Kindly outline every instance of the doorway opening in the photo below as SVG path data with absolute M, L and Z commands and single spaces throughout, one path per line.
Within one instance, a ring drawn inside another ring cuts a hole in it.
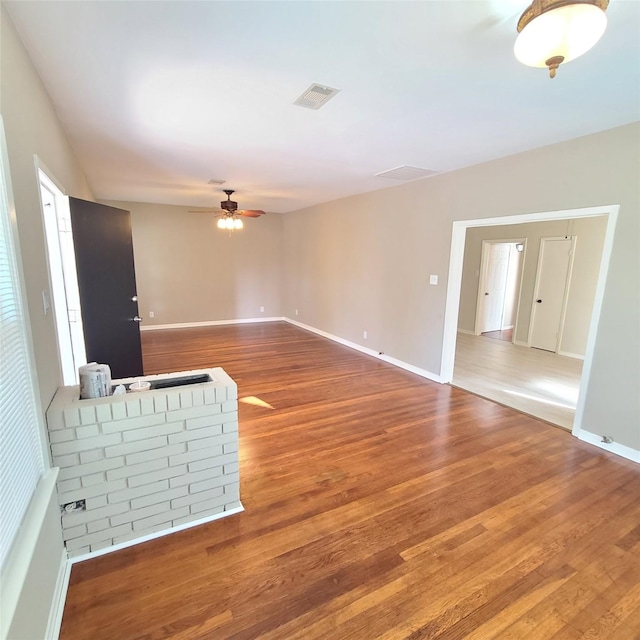
M 463 275 L 463 264 L 467 231 L 482 227 L 514 225 L 536 222 L 546 222 L 606 216 L 606 227 L 602 244 L 601 258 L 597 266 L 597 280 L 588 322 L 585 328 L 584 360 L 580 379 L 575 412 L 571 428 L 574 435 L 580 437 L 585 403 L 585 393 L 590 379 L 597 326 L 601 309 L 619 205 L 617 205 L 551 212 L 547 212 L 453 222 L 452 242 L 450 259 L 441 368 L 441 381 L 448 384 L 453 380 Z M 527 322 L 521 321 L 515 330 L 514 343 L 528 346 L 528 319 L 534 302 L 532 289 L 527 295 L 520 294 L 520 307 L 525 306 Z M 569 344 L 563 349 L 570 355 L 571 346 Z
M 41 206 L 45 232 L 50 279 L 51 301 L 55 320 L 62 384 L 66 386 L 78 384 L 78 368 L 87 362 L 85 348 L 74 248 L 68 199 L 54 181 L 39 166 L 37 170 L 40 188 Z
M 522 268 L 526 239 L 510 240 L 482 240 L 482 247 L 479 286 L 478 285 L 474 334 L 513 342 L 513 329 L 516 323 L 522 274 Z

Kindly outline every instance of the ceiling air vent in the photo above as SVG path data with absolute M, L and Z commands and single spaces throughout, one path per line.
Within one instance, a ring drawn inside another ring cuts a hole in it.
M 226 182 L 225 180 L 212 178 L 208 182 L 208 184 L 215 185 L 221 185 L 225 183 Z
M 323 106 L 330 99 L 340 91 L 340 90 L 317 84 L 312 84 L 293 104 L 303 107 L 316 110 Z
M 431 176 L 439 172 L 432 170 L 406 165 L 402 165 L 389 170 L 384 171 L 374 174 L 377 177 L 387 178 L 397 180 L 408 181 Z

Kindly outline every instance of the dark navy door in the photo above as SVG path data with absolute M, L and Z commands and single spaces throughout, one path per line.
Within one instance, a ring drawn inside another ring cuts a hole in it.
M 95 361 L 110 366 L 113 378 L 138 376 L 143 374 L 140 334 L 130 213 L 113 207 L 69 197 L 69 199 L 86 353 L 89 362 Z

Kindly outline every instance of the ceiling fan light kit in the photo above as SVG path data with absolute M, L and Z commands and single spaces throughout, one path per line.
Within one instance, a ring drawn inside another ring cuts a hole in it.
M 238 203 L 231 200 L 231 196 L 235 191 L 230 189 L 225 189 L 224 192 L 227 196 L 227 200 L 221 202 L 221 207 L 223 211 L 222 216 L 218 219 L 217 226 L 219 229 L 228 231 L 241 230 L 245 225 L 239 216 L 258 217 L 265 212 L 261 210 L 244 210 L 238 211 Z
M 242 221 L 238 218 L 233 216 L 233 214 L 224 214 L 223 217 L 219 218 L 217 225 L 219 229 L 232 231 L 242 229 L 244 225 Z
M 514 52 L 517 59 L 524 64 L 529 66 L 549 69 L 550 77 L 554 78 L 560 64 L 573 60 L 586 52 L 594 46 L 604 33 L 607 23 L 605 12 L 610 0 L 534 0 L 519 19 L 517 29 L 519 34 L 514 45 Z

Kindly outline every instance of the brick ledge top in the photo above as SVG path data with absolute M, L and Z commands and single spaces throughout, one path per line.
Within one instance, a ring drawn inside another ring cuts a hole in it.
M 112 380 L 112 386 L 122 384 L 126 386 L 135 381 L 147 381 L 152 382 L 159 379 L 168 379 L 196 375 L 208 374 L 212 380 L 204 382 L 165 388 L 133 393 L 129 392 L 125 394 L 100 398 L 86 399 L 80 400 L 79 395 L 79 385 L 59 387 L 52 401 L 52 405 L 59 402 L 68 403 L 76 403 L 80 406 L 96 403 L 100 404 L 130 400 L 134 398 L 152 397 L 160 395 L 178 394 L 187 390 L 210 387 L 232 387 L 237 388 L 235 381 L 220 367 L 215 368 L 199 369 L 187 371 L 164 373 L 145 376 L 139 376 Z

